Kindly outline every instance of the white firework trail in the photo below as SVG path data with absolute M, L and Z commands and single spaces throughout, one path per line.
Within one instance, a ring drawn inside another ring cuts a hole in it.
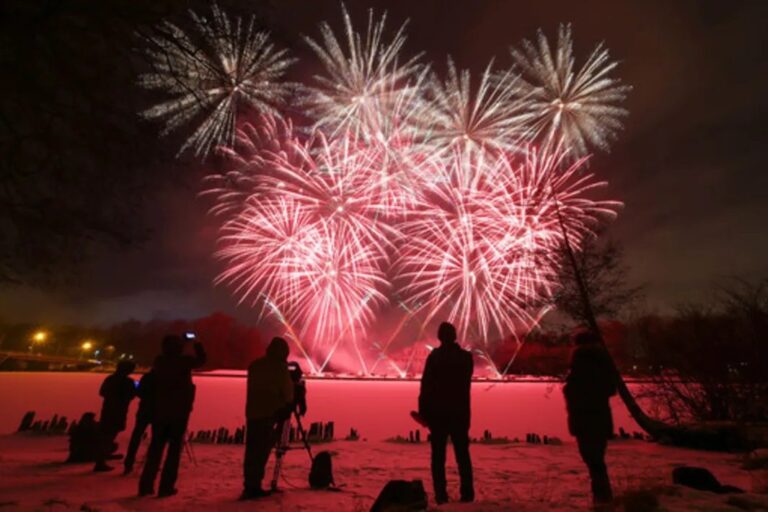
M 510 48 L 511 55 L 523 74 L 521 83 L 532 119 L 530 126 L 531 135 L 541 138 L 544 143 L 557 143 L 561 141 L 571 149 L 571 156 L 575 158 L 588 154 L 591 145 L 607 152 L 610 143 L 622 128 L 621 120 L 629 112 L 618 104 L 625 99 L 631 87 L 622 84 L 620 80 L 610 76 L 619 63 L 610 60 L 608 51 L 601 43 L 591 53 L 581 68 L 575 69 L 571 25 L 560 25 L 556 47 L 552 48 L 543 32 L 539 30 L 537 44 L 527 40 L 523 41 L 522 48 Z
M 367 27 L 364 33 L 356 32 L 346 8 L 342 4 L 342 14 L 344 25 L 344 36 L 338 38 L 328 23 L 321 23 L 321 42 L 305 36 L 306 41 L 323 64 L 324 74 L 315 76 L 313 85 L 306 88 L 306 102 L 315 121 L 315 128 L 322 129 L 331 136 L 348 133 L 376 138 L 397 123 L 397 116 L 408 114 L 413 107 L 410 103 L 419 100 L 418 95 L 426 70 L 419 62 L 420 55 L 402 62 L 398 58 L 406 39 L 404 22 L 389 40 L 385 37 L 386 13 L 377 20 L 369 9 Z
M 453 157 L 452 150 L 457 148 L 466 156 L 473 156 L 478 152 L 517 152 L 520 148 L 522 135 L 526 129 L 528 115 L 519 77 L 510 71 L 493 73 L 491 61 L 481 75 L 479 83 L 474 88 L 469 70 L 458 70 L 450 58 L 447 63 L 448 77 L 444 82 L 434 75 L 428 89 L 428 98 L 419 114 L 422 132 L 420 138 L 433 155 Z
M 138 81 L 144 88 L 162 91 L 171 97 L 142 112 L 143 117 L 164 121 L 163 134 L 191 125 L 192 131 L 181 146 L 179 153 L 191 149 L 197 157 L 206 157 L 215 146 L 231 146 L 234 141 L 237 119 L 241 109 L 248 108 L 260 113 L 276 114 L 293 86 L 281 80 L 292 61 L 285 50 L 278 50 L 269 40 L 268 33 L 255 31 L 255 17 L 245 22 L 239 17 L 231 19 L 213 3 L 209 19 L 190 11 L 194 31 L 187 31 L 168 21 L 163 22 L 151 34 L 144 36 L 150 47 L 147 51 L 152 71 L 142 75 Z

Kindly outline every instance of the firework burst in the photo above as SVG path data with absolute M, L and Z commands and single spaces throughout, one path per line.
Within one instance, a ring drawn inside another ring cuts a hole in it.
M 231 284 L 242 300 L 261 305 L 263 314 L 278 311 L 293 324 L 300 325 L 300 336 L 313 346 L 327 345 L 343 338 L 350 340 L 354 347 L 377 311 L 387 300 L 383 293 L 389 286 L 385 273 L 396 231 L 372 214 L 378 196 L 369 176 L 375 158 L 362 149 L 354 137 L 331 143 L 320 133 L 300 141 L 289 122 L 265 117 L 257 128 L 248 124 L 240 130 L 235 149 L 227 151 L 233 163 L 233 170 L 211 178 L 212 185 L 207 192 L 217 199 L 216 213 L 225 218 L 218 255 L 228 265 L 217 281 Z
M 427 311 L 427 320 L 441 314 L 456 323 L 464 339 L 475 340 L 481 344 L 509 333 L 525 332 L 534 326 L 539 317 L 538 311 L 556 286 L 557 251 L 562 241 L 562 231 L 558 223 L 558 210 L 566 213 L 574 244 L 578 243 L 602 217 L 614 215 L 619 203 L 587 199 L 588 192 L 605 184 L 595 180 L 593 174 L 579 174 L 584 158 L 563 170 L 564 151 L 556 147 L 552 151 L 529 149 L 522 164 L 504 154 L 465 169 L 426 189 L 422 201 L 400 228 L 410 242 L 400 252 L 395 265 L 402 291 L 412 305 Z M 467 164 L 458 151 L 454 151 L 455 170 Z
M 276 199 L 268 201 L 255 201 L 238 216 L 224 226 L 218 256 L 227 262 L 227 269 L 218 277 L 218 281 L 231 284 L 242 300 L 263 308 L 276 309 L 301 327 L 300 335 L 314 346 L 327 345 L 345 336 L 355 339 L 364 333 L 377 308 L 387 301 L 382 292 L 388 285 L 380 263 L 380 257 L 372 247 L 361 245 L 355 234 L 344 228 L 317 219 L 299 203 L 291 200 Z
M 470 155 L 479 151 L 500 151 L 513 152 L 519 150 L 522 134 L 526 128 L 526 103 L 521 99 L 520 79 L 510 71 L 493 74 L 491 62 L 481 75 L 479 85 L 473 90 L 469 70 L 458 70 L 450 58 L 447 65 L 448 77 L 444 82 L 433 75 L 429 88 L 429 99 L 419 116 L 423 131 L 422 138 L 432 153 L 438 155 L 453 154 L 452 150 L 458 148 L 463 155 Z
M 523 73 L 521 82 L 532 119 L 530 127 L 532 135 L 543 138 L 545 142 L 556 142 L 562 140 L 570 148 L 574 158 L 588 153 L 589 145 L 608 151 L 610 143 L 622 127 L 621 119 L 627 115 L 627 110 L 619 106 L 631 88 L 609 75 L 619 64 L 609 60 L 608 50 L 601 44 L 594 49 L 582 67 L 575 71 L 571 25 L 559 25 L 557 44 L 553 51 L 543 32 L 538 32 L 538 45 L 525 39 L 520 49 L 511 48 L 512 57 Z
M 150 48 L 147 52 L 153 71 L 140 77 L 140 84 L 146 88 L 164 91 L 170 98 L 143 112 L 145 118 L 163 120 L 165 134 L 187 125 L 198 123 L 180 148 L 179 153 L 191 148 L 197 156 L 205 157 L 214 146 L 230 146 L 234 141 L 238 109 L 250 108 L 257 112 L 277 114 L 277 108 L 289 93 L 290 85 L 280 81 L 292 61 L 283 50 L 278 50 L 269 42 L 268 33 L 255 31 L 255 17 L 244 23 L 240 18 L 231 19 L 214 4 L 211 9 L 211 18 L 205 18 L 190 12 L 195 31 L 187 32 L 170 22 L 164 22 L 150 35 L 145 38 Z
M 269 46 L 253 69 L 275 69 L 257 90 L 266 95 L 251 107 L 260 114 L 249 123 L 240 123 L 233 142 L 231 132 L 239 96 L 216 89 L 210 115 L 185 145 L 205 155 L 213 144 L 224 143 L 227 171 L 208 177 L 206 194 L 214 198 L 212 211 L 222 223 L 218 256 L 226 265 L 217 281 L 231 286 L 241 300 L 282 321 L 314 370 L 321 371 L 339 346 L 353 349 L 364 373 L 369 371 L 361 347 L 374 344 L 369 331 L 384 307 L 397 303 L 422 325 L 443 317 L 456 324 L 461 336 L 491 363 L 490 351 L 493 341 L 523 334 L 538 324 L 559 284 L 556 279 L 565 231 L 576 250 L 599 226 L 614 217 L 621 203 L 594 199 L 596 190 L 606 184 L 584 168 L 590 146 L 606 148 L 627 112 L 618 105 L 629 88 L 609 76 L 617 64 L 609 62 L 607 51 L 598 46 L 579 70 L 574 67 L 570 27 L 562 25 L 554 54 L 541 32 L 536 46 L 528 41 L 512 53 L 518 67 L 500 73 L 489 65 L 475 82 L 449 60 L 444 80 L 416 59 L 400 59 L 405 40 L 404 25 L 386 38 L 384 17 L 376 19 L 370 11 L 366 30 L 357 32 L 343 7 L 343 35 L 338 36 L 324 23 L 319 40 L 306 39 L 325 69 L 304 91 L 311 126 L 297 126 L 272 110 L 285 91 L 275 81 L 289 62 Z M 215 8 L 212 21 L 195 18 L 205 41 L 220 31 L 236 41 L 251 40 L 252 28 L 242 29 Z M 188 107 L 197 96 L 185 97 L 179 88 L 177 101 L 156 106 L 151 117 L 167 116 L 169 127 L 189 121 L 202 111 Z M 167 23 L 179 52 L 164 51 L 196 71 L 189 74 L 193 91 L 208 91 L 197 78 L 197 60 L 185 61 L 197 48 L 185 33 Z M 167 78 L 157 74 L 144 77 L 145 85 L 160 87 Z M 217 39 L 215 55 L 227 55 L 225 44 Z M 205 74 L 209 82 L 222 74 Z
M 419 64 L 417 56 L 403 62 L 399 61 L 399 54 L 406 40 L 404 22 L 390 39 L 385 38 L 386 14 L 376 21 L 372 9 L 368 14 L 367 30 L 363 33 L 356 32 L 346 8 L 342 4 L 342 15 L 344 23 L 344 37 L 338 38 L 328 23 L 321 24 L 321 43 L 308 37 L 306 41 L 322 62 L 326 74 L 314 76 L 314 85 L 307 88 L 306 102 L 314 119 L 316 128 L 323 129 L 332 136 L 351 132 L 375 140 L 386 140 L 406 123 L 418 103 L 421 86 L 427 71 L 425 67 Z
M 372 246 L 382 255 L 386 255 L 392 249 L 391 240 L 397 236 L 396 230 L 377 214 L 386 207 L 378 202 L 382 199 L 378 175 L 381 165 L 379 152 L 374 148 L 370 149 L 363 145 L 357 136 L 352 135 L 331 141 L 321 133 L 316 133 L 307 141 L 303 142 L 293 139 L 289 144 L 292 151 L 272 155 L 273 173 L 265 175 L 262 180 L 266 194 L 288 197 L 302 205 L 316 217 L 332 226 L 341 226 L 353 236 L 352 241 L 360 247 Z

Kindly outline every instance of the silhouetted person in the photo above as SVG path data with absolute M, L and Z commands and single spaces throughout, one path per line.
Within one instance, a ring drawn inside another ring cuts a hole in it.
M 596 334 L 590 331 L 582 331 L 573 336 L 576 346 L 572 354 L 570 370 L 563 390 L 567 406 L 569 432 L 576 438 L 580 454 L 589 471 L 594 505 L 609 504 L 612 500 L 612 492 L 605 462 L 605 454 L 608 440 L 613 432 L 613 426 L 609 398 L 616 393 L 617 375 L 609 355 Z
M 103 399 L 99 422 L 98 448 L 96 454 L 96 463 L 93 470 L 97 472 L 109 471 L 114 468 L 106 464 L 107 458 L 114 452 L 116 435 L 120 432 L 125 430 L 129 405 L 135 396 L 135 384 L 130 375 L 135 369 L 135 363 L 128 361 L 120 361 L 117 366 L 115 372 L 105 378 L 100 388 L 99 394 Z
M 94 462 L 97 458 L 97 453 L 100 449 L 100 436 L 98 423 L 93 412 L 87 412 L 82 414 L 81 418 L 73 428 L 69 431 L 69 455 L 66 463 Z
M 247 425 L 246 430 L 246 445 L 244 463 L 244 489 L 240 499 L 254 499 L 270 494 L 261 487 L 267 461 L 276 438 L 276 427 L 284 418 L 286 410 L 294 404 L 293 384 L 288 368 L 287 359 L 289 352 L 288 343 L 282 338 L 276 337 L 271 340 L 264 357 L 254 360 L 248 368 L 246 410 Z
M 207 360 L 202 344 L 194 342 L 194 355 L 183 354 L 186 341 L 177 336 L 165 336 L 162 345 L 162 353 L 156 359 L 153 365 L 154 379 L 154 408 L 152 422 L 152 437 L 139 485 L 139 496 L 145 496 L 154 493 L 154 484 L 166 444 L 168 448 L 163 467 L 158 490 L 158 497 L 173 496 L 177 491 L 175 487 L 186 428 L 194 401 L 195 389 L 191 374 L 193 369 L 201 367 Z
M 441 345 L 432 351 L 427 358 L 422 378 L 419 399 L 419 415 L 427 424 L 431 433 L 431 467 L 436 503 L 441 504 L 448 500 L 445 471 L 447 441 L 450 436 L 452 442 L 461 480 L 461 501 L 470 502 L 474 500 L 474 494 L 472 468 L 469 450 L 470 398 L 471 379 L 473 372 L 473 359 L 471 353 L 461 348 L 456 342 L 456 330 L 452 324 L 445 322 L 439 326 L 438 335 Z
M 128 475 L 132 471 L 138 449 L 145 432 L 151 423 L 154 412 L 155 402 L 155 384 L 154 386 L 155 375 L 153 371 L 150 371 L 141 378 L 136 391 L 139 399 L 139 406 L 135 418 L 134 426 L 124 461 L 124 474 Z

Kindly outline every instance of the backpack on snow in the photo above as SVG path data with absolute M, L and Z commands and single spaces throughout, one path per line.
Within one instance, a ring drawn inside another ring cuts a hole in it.
M 407 512 L 419 512 L 427 510 L 428 500 L 422 481 L 418 480 L 407 481 L 403 480 L 390 480 L 381 491 L 375 502 L 369 512 L 386 512 L 390 511 Z
M 332 472 L 332 465 L 331 454 L 327 451 L 321 451 L 313 458 L 309 478 L 309 484 L 312 489 L 325 489 L 331 487 L 334 483 Z

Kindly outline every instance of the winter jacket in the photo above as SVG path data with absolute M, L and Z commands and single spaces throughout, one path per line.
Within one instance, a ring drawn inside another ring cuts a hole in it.
M 472 354 L 455 343 L 443 344 L 431 352 L 427 358 L 421 381 L 421 386 L 419 398 L 419 413 L 431 428 L 439 427 L 468 429 L 470 425 L 470 398 L 471 380 L 473 372 L 473 361 Z
M 194 343 L 195 356 L 181 354 L 179 355 L 162 354 L 157 357 L 153 365 L 154 380 L 153 384 L 155 388 L 154 419 L 161 422 L 172 421 L 186 421 L 191 413 L 195 394 L 195 387 L 193 383 L 191 374 L 192 370 L 200 367 L 205 364 L 207 358 L 201 343 Z
M 587 436 L 610 437 L 613 432 L 613 425 L 609 401 L 610 397 L 616 394 L 617 376 L 609 355 L 603 346 L 595 344 L 577 346 L 572 355 L 571 366 L 563 390 L 566 402 L 568 414 L 568 424 L 570 433 L 576 437 Z
M 271 357 L 267 355 L 252 362 L 248 368 L 246 410 L 246 419 L 251 420 L 269 418 L 276 418 L 279 412 L 292 404 L 294 399 L 293 383 L 289 373 L 286 361 Z
M 100 388 L 99 394 L 103 397 L 102 407 L 99 422 L 103 429 L 118 432 L 125 430 L 129 405 L 135 396 L 135 383 L 129 376 L 122 374 L 114 373 L 105 378 Z

